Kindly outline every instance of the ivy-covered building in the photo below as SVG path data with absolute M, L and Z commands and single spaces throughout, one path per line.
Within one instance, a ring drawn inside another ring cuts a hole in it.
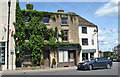
M 34 8 L 32 4 L 26 4 L 26 9 L 24 10 L 20 9 L 19 3 L 17 2 L 18 3 L 13 3 L 12 8 L 14 7 L 14 9 L 11 9 L 13 13 L 11 16 L 12 21 L 10 22 L 11 24 L 10 26 L 12 27 L 11 30 L 9 37 L 10 36 L 10 47 L 11 52 L 9 50 L 9 61 L 6 59 L 8 58 L 7 53 L 7 49 L 3 50 L 6 52 L 4 54 L 6 55 L 5 66 L 3 63 L 4 69 L 5 71 L 9 65 L 9 69 L 15 69 L 17 65 L 17 67 L 26 66 L 44 65 L 46 67 L 58 67 L 73 66 L 77 64 L 79 61 L 80 63 L 82 58 L 81 51 L 82 47 L 80 46 L 84 43 L 83 42 L 79 40 L 84 36 L 80 34 L 80 27 L 85 26 L 89 27 L 93 27 L 97 30 L 97 26 L 86 20 L 75 13 L 71 12 L 69 12 L 65 13 L 64 10 L 61 9 L 56 12 L 52 12 L 38 11 L 32 9 Z M 98 51 L 97 52 L 98 48 L 97 46 L 93 49 L 95 54 L 95 55 L 92 56 L 97 57 Z M 1 45 L 5 45 L 4 48 L 7 47 L 7 40 L 2 40 L 6 42 L 0 44 Z M 97 42 L 97 37 L 95 39 L 96 41 L 94 42 Z M 0 41 L 1 43 L 1 39 L 3 38 L 0 38 Z M 7 60 L 9 64 L 7 65 Z M 88 33 L 91 31 L 87 31 Z M 11 53 L 12 51 L 14 54 Z M 7 24 L 7 23 L 8 22 L 4 23 Z M 16 12 L 15 10 L 16 7 Z M 8 19 L 7 17 L 6 20 Z M 1 21 L 0 23 L 1 25 Z M 86 24 L 87 22 L 87 26 Z
M 34 5 L 30 4 L 25 5 L 27 6 L 27 9 L 25 10 L 21 10 L 19 7 L 17 7 L 16 12 L 16 22 L 14 23 L 16 30 L 16 32 L 14 36 L 16 38 L 18 38 L 18 40 L 16 40 L 16 47 L 16 51 L 20 51 L 20 53 L 17 53 L 17 61 L 22 60 L 24 65 L 36 64 L 38 65 L 41 64 L 41 60 L 45 59 L 44 60 L 44 66 L 47 67 L 52 67 L 52 66 L 55 62 L 55 66 L 57 67 L 72 66 L 76 65 L 79 61 L 80 59 L 80 55 L 81 47 L 79 42 L 78 31 L 79 24 L 78 19 L 79 15 L 76 14 L 71 12 L 65 13 L 64 14 L 64 10 L 59 10 L 56 12 L 50 12 L 38 11 L 30 9 L 28 7 L 34 7 L 32 6 Z M 21 39 L 22 41 L 19 40 Z M 19 8 L 19 10 L 17 9 Z M 21 21 L 22 20 L 24 21 Z M 41 37 L 43 38 L 40 38 Z M 20 49 L 17 49 L 18 48 Z

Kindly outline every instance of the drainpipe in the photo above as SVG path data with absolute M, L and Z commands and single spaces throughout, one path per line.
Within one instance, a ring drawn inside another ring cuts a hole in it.
M 8 26 L 7 39 L 7 70 L 9 68 L 8 65 L 9 65 L 8 61 L 9 57 L 9 33 L 10 21 L 10 10 L 11 4 L 11 0 L 9 0 L 8 3 Z

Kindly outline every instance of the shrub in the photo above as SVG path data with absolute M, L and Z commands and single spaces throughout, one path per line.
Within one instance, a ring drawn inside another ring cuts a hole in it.
M 53 58 L 52 63 L 54 65 L 56 65 L 56 61 L 55 58 Z
M 44 65 L 44 59 L 42 58 L 40 62 L 41 65 Z
M 29 10 L 33 10 L 33 4 L 26 4 L 26 8 Z

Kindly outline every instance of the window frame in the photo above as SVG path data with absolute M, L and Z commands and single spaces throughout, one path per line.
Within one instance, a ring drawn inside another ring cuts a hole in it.
M 94 45 L 94 39 L 90 40 L 92 41 L 92 45 Z
M 48 16 L 44 17 L 43 16 L 42 21 L 44 23 L 49 23 L 50 19 L 50 17 L 46 17 Z M 46 18 L 47 18 L 47 19 L 46 20 Z
M 88 38 L 82 38 L 82 45 L 89 45 Z M 83 40 L 86 40 L 88 42 L 84 44 Z
M 64 24 L 68 24 L 68 18 L 67 17 L 63 17 L 62 16 L 61 21 L 62 26 Z
M 60 51 L 58 52 L 59 56 L 58 61 L 60 63 L 65 62 L 69 62 L 69 60 L 68 51 Z M 61 56 L 60 57 L 60 55 L 61 55 Z
M 82 32 L 83 34 L 87 34 L 87 27 L 82 27 Z
M 68 41 L 69 39 L 68 40 L 69 34 L 69 30 L 64 30 L 64 35 L 62 39 L 64 41 Z M 67 35 L 66 33 L 67 31 Z M 65 33 L 65 31 L 66 31 L 66 32 Z M 66 38 L 67 38 L 67 39 L 66 40 Z

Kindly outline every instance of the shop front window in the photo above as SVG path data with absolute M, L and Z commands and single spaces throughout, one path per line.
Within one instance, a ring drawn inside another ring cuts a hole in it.
M 5 42 L 0 42 L 0 59 L 2 64 L 5 64 Z
M 87 60 L 88 60 L 88 53 L 82 53 L 82 61 Z
M 90 53 L 90 58 L 94 58 L 94 53 Z
M 68 62 L 68 51 L 59 51 L 59 62 Z

